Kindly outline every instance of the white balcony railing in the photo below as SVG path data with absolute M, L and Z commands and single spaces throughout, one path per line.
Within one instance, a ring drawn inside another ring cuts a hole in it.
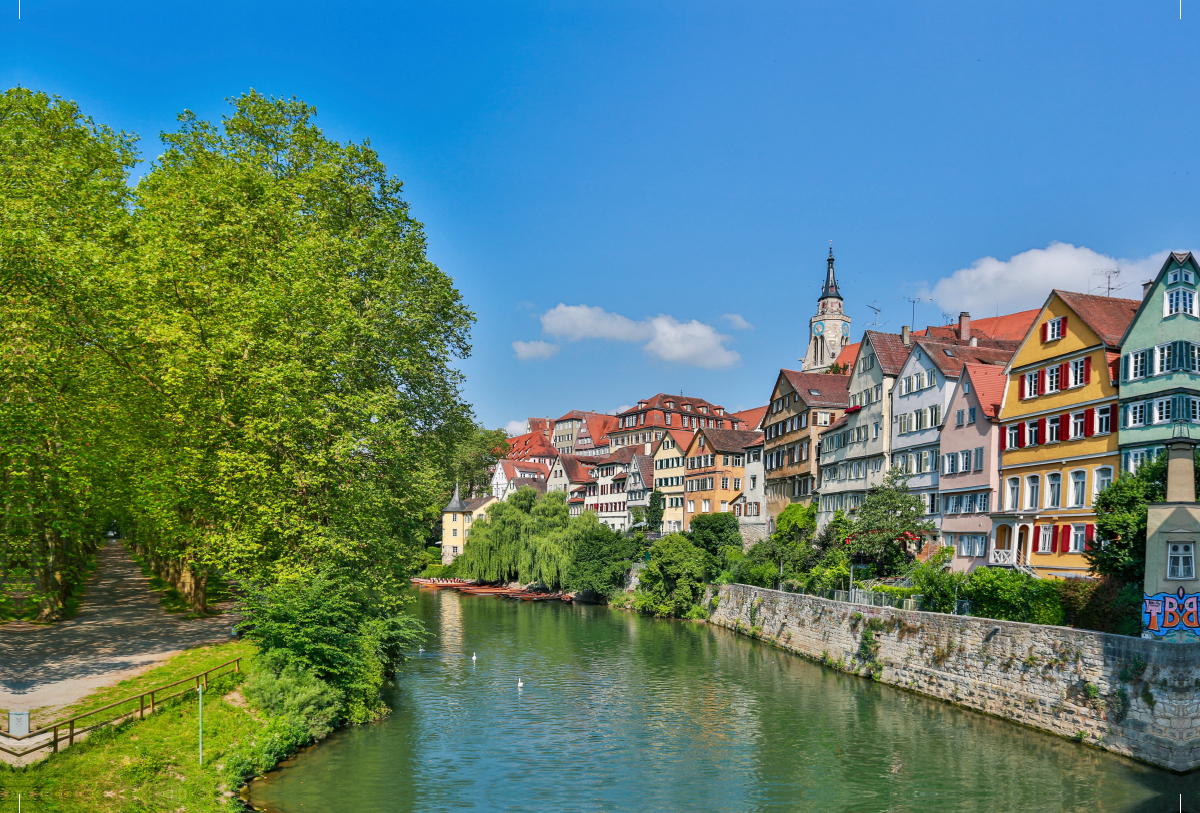
M 1014 562 L 1013 551 L 1010 549 L 993 549 L 990 558 L 990 564 L 997 565 L 1012 565 Z

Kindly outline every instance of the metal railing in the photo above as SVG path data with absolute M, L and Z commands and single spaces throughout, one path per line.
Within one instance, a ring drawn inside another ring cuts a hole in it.
M 25 749 L 12 749 L 0 744 L 0 751 L 15 757 L 21 757 L 49 747 L 56 754 L 61 743 L 71 746 L 77 737 L 105 725 L 137 715 L 142 720 L 148 712 L 152 714 L 165 703 L 201 687 L 207 689 L 210 676 L 219 677 L 213 673 L 230 666 L 234 667 L 224 674 L 240 673 L 240 657 L 202 672 L 140 694 L 131 696 L 41 727 L 23 735 L 0 734 L 0 739 L 17 742 L 44 737 L 49 734 L 50 738 Z M 136 702 L 139 707 L 119 712 L 102 720 L 80 727 L 80 722 L 100 714 Z M 164 696 L 160 694 L 186 683 L 195 684 L 180 691 Z
M 922 597 L 918 594 L 908 597 L 889 593 L 855 588 L 851 590 L 839 590 L 835 589 L 804 591 L 805 594 L 812 595 L 843 602 L 868 606 L 889 607 L 908 610 L 920 610 Z

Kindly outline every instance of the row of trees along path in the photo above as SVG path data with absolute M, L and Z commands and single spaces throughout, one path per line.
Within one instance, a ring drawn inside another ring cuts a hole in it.
M 51 626 L 12 621 L 0 627 L 0 709 L 40 710 L 47 715 L 78 700 L 94 690 L 136 674 L 173 653 L 194 646 L 228 640 L 238 617 L 231 612 L 196 619 L 168 613 L 125 548 L 115 539 L 99 549 L 97 567 L 87 585 L 84 601 L 76 617 Z

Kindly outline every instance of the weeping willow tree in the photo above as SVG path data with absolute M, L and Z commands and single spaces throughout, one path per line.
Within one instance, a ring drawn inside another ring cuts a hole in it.
M 463 575 L 485 581 L 518 581 L 522 583 L 539 583 L 553 589 L 565 588 L 603 592 L 616 585 L 628 567 L 628 561 L 636 551 L 637 544 L 623 539 L 589 512 L 570 518 L 565 492 L 555 492 L 539 497 L 533 489 L 523 488 L 504 502 L 491 506 L 487 518 L 473 525 L 469 541 L 458 561 Z

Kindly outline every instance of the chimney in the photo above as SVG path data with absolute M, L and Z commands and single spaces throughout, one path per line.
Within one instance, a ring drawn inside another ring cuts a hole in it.
M 959 313 L 959 324 L 958 331 L 960 341 L 965 341 L 971 339 L 970 320 L 970 313 L 965 311 Z
M 911 345 L 910 331 L 910 327 L 907 325 L 903 325 L 901 332 L 902 344 L 907 347 Z
M 1143 283 L 1143 301 L 1147 298 L 1153 286 L 1154 282 L 1155 281 L 1151 280 Z
M 1196 503 L 1195 476 L 1193 457 L 1193 446 L 1191 442 L 1178 440 L 1168 443 L 1168 465 L 1166 495 L 1166 503 Z

